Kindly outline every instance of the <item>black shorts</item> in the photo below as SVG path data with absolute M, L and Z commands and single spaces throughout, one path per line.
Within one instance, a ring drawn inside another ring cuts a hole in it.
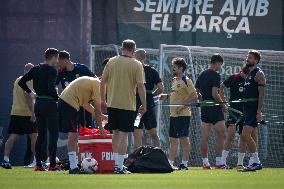
M 181 116 L 177 117 L 170 117 L 170 124 L 169 137 L 175 138 L 188 137 L 189 135 L 189 134 L 190 116 Z
M 136 112 L 134 111 L 120 109 L 114 108 L 107 108 L 108 114 L 108 122 L 111 126 L 112 130 L 117 130 L 125 132 L 133 132 L 134 130 L 134 124 L 136 116 Z
M 78 132 L 78 123 L 77 119 L 78 111 L 70 105 L 61 99 L 60 98 L 58 103 L 59 113 L 59 131 L 65 133 L 71 132 L 76 133 Z
M 239 118 L 237 118 L 237 119 L 230 115 L 229 115 L 228 119 L 226 123 L 227 129 L 230 125 L 234 124 L 232 125 L 236 125 L 237 132 L 240 134 L 242 133 L 243 126 L 244 122 L 244 118 L 243 116 Z M 240 120 L 237 120 L 238 119 Z
M 140 121 L 140 123 L 138 127 L 135 127 L 135 129 L 143 129 L 143 127 L 144 125 L 146 129 L 149 130 L 157 127 L 157 123 L 154 107 L 149 107 L 148 106 L 147 111 L 142 117 Z
M 221 121 L 224 121 L 224 114 L 221 107 L 219 106 L 211 106 L 209 107 L 201 107 L 201 118 L 202 122 L 207 123 L 213 124 L 214 126 L 217 122 Z
M 9 133 L 7 134 L 17 134 L 21 135 L 28 134 L 37 133 L 36 125 L 35 123 L 30 121 L 31 116 L 25 116 L 11 115 L 9 127 L 7 132 Z
M 78 123 L 80 126 L 87 127 L 92 127 L 92 114 L 87 111 L 83 108 L 81 107 L 79 111 L 77 117 L 78 115 L 77 121 L 78 119 Z
M 243 125 L 246 126 L 257 127 L 258 125 L 257 118 L 256 120 L 257 112 L 257 108 L 253 108 L 247 107 L 249 108 L 244 108 L 244 112 L 243 113 L 244 117 L 244 121 Z

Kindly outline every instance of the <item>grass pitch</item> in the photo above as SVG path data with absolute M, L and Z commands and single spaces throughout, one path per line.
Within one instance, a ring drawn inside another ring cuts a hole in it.
M 269 188 L 276 189 L 284 189 L 284 168 L 278 169 L 267 168 L 256 172 L 238 172 L 235 170 L 203 170 L 199 168 L 193 168 L 188 171 L 176 171 L 170 174 L 142 174 L 120 175 L 105 174 L 83 175 L 69 175 L 68 172 L 35 172 L 31 169 L 19 167 L 15 167 L 11 170 L 5 170 L 0 167 L 0 189 L 28 189 L 32 188 L 41 189 L 62 189 L 66 188 L 71 189 L 77 189 L 92 188 L 97 189 L 101 188 L 110 189 L 117 189 L 121 188 L 126 189 L 130 188 L 139 189 L 171 189 L 175 188 L 180 189 L 193 189 L 197 188 L 201 189 L 220 189 L 225 188 L 248 189 L 252 188 L 259 189 Z

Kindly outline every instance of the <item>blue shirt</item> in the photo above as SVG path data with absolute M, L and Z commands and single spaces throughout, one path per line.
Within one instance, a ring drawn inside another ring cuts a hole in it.
M 59 69 L 58 76 L 56 81 L 56 85 L 59 85 L 57 84 L 61 83 L 63 89 L 65 89 L 69 84 L 70 83 L 74 80 L 80 77 L 85 76 L 95 77 L 95 75 L 90 71 L 88 67 L 82 64 L 76 63 L 74 63 L 74 69 L 71 71 L 67 71 L 66 69 L 60 70 Z

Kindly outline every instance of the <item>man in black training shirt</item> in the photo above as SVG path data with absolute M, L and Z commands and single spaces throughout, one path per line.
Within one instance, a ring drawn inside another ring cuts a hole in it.
M 95 77 L 95 75 L 90 71 L 88 67 L 82 64 L 77 63 L 73 63 L 70 59 L 70 53 L 64 50 L 59 52 L 59 61 L 58 65 L 60 69 L 59 68 L 56 84 L 57 86 L 60 82 L 63 89 L 64 89 L 74 80 L 80 77 L 85 76 Z M 78 113 L 78 123 L 76 124 L 86 127 L 91 127 L 92 125 L 92 115 L 81 107 L 79 112 Z
M 134 149 L 138 148 L 138 147 L 142 146 L 142 136 L 143 132 L 142 131 L 144 125 L 146 129 L 147 129 L 152 142 L 152 145 L 156 147 L 160 147 L 160 140 L 157 134 L 157 129 L 156 131 L 157 124 L 154 106 L 155 108 L 155 106 L 153 97 L 158 95 L 162 93 L 164 89 L 164 86 L 162 81 L 159 76 L 158 72 L 153 68 L 148 65 L 145 64 L 146 56 L 146 51 L 142 49 L 135 51 L 135 58 L 140 61 L 143 65 L 144 69 L 146 82 L 145 85 L 146 91 L 147 111 L 141 118 L 139 126 L 134 128 Z M 138 94 L 136 94 L 136 98 L 137 104 L 136 102 L 137 110 L 141 106 L 141 102 Z
M 257 66 L 260 61 L 261 57 L 260 52 L 255 50 L 248 51 L 248 54 L 246 60 L 246 65 L 250 71 L 245 80 L 244 89 L 244 100 L 249 101 L 244 103 L 244 107 L 243 111 L 244 115 L 244 125 L 241 137 L 245 140 L 245 145 L 248 145 L 248 148 L 251 154 L 251 159 L 250 157 L 249 165 L 243 171 L 253 171 L 262 169 L 262 165 L 259 160 L 257 149 L 257 139 L 253 138 L 253 133 L 256 132 L 258 124 L 263 120 L 262 113 L 264 101 L 264 87 L 266 83 L 265 75 L 261 69 Z
M 34 67 L 27 73 L 23 76 L 19 82 L 19 84 L 23 89 L 27 93 L 31 95 L 36 95 L 36 100 L 34 109 L 36 118 L 36 123 L 38 130 L 38 136 L 36 144 L 36 157 L 37 165 L 34 171 L 44 171 L 46 170 L 42 167 L 41 158 L 42 142 L 43 144 L 47 137 L 47 129 L 49 132 L 49 154 L 50 164 L 49 171 L 58 171 L 62 169 L 56 165 L 56 155 L 58 135 L 58 113 L 57 104 L 58 96 L 55 83 L 56 83 L 57 71 L 54 67 L 58 62 L 58 57 L 59 53 L 57 49 L 50 48 L 45 51 L 45 62 Z M 36 94 L 35 94 L 27 87 L 27 82 L 33 79 L 33 87 Z
M 208 142 L 210 135 L 212 127 L 214 127 L 217 135 L 216 144 L 216 161 L 215 168 L 225 168 L 224 164 L 221 157 L 222 153 L 225 135 L 225 125 L 224 116 L 223 112 L 227 112 L 227 106 L 223 103 L 221 98 L 218 92 L 220 85 L 220 74 L 216 72 L 220 70 L 223 63 L 223 57 L 219 54 L 214 54 L 211 58 L 211 63 L 209 68 L 201 73 L 198 78 L 196 82 L 196 89 L 199 96 L 204 102 L 208 101 L 221 102 L 220 105 L 206 106 L 201 106 L 202 133 L 201 140 L 201 154 L 203 162 L 203 169 L 211 169 L 210 164 L 208 158 Z
M 243 112 L 243 103 L 241 102 L 233 102 L 231 101 L 236 101 L 242 99 L 243 99 L 244 93 L 244 87 L 245 79 L 247 75 L 249 72 L 249 68 L 246 66 L 244 66 L 241 71 L 236 73 L 232 75 L 221 84 L 220 89 L 220 94 L 224 102 L 225 100 L 226 102 L 225 92 L 225 88 L 229 88 L 230 90 L 230 107 L 241 112 Z M 234 112 L 230 111 L 226 126 L 227 126 L 228 130 L 227 131 L 227 135 L 224 146 L 224 149 L 222 153 L 223 160 L 224 164 L 226 164 L 226 160 L 229 153 L 229 151 L 235 138 L 235 134 L 237 130 L 240 135 L 242 133 L 243 123 L 243 119 L 239 113 Z M 245 154 L 245 149 L 244 142 L 241 137 L 238 149 L 238 158 L 237 169 L 243 169 L 243 161 Z

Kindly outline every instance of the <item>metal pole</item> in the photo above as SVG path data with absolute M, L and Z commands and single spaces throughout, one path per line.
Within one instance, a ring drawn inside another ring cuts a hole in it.
M 90 45 L 90 51 L 89 55 L 90 53 L 89 57 L 90 61 L 89 59 L 89 67 L 94 74 L 94 66 L 93 57 L 93 53 L 92 48 L 93 50 L 93 45 Z
M 164 44 L 160 44 L 159 55 L 160 58 L 159 65 L 158 69 L 160 77 L 161 78 L 163 79 L 164 72 L 163 71 L 163 64 L 164 60 L 163 53 L 164 55 L 163 50 L 163 49 L 165 45 Z M 158 136 L 160 136 L 161 128 L 160 130 L 161 118 L 161 106 L 158 106 L 157 109 L 157 126 Z

